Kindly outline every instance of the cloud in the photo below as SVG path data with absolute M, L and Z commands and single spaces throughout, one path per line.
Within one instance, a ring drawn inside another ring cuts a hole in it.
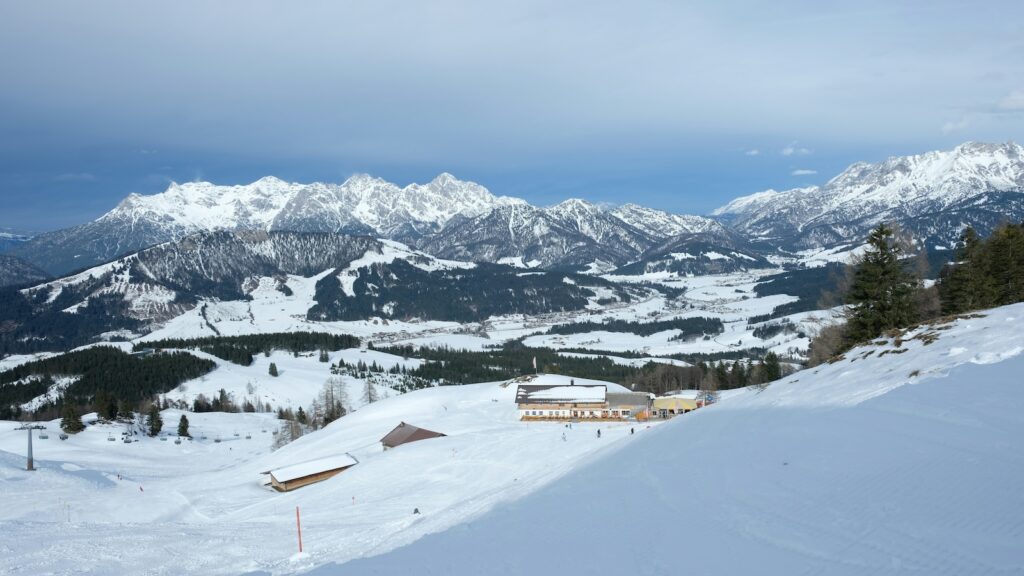
M 79 173 L 68 173 L 60 174 L 54 177 L 54 180 L 60 182 L 91 182 L 96 180 L 96 176 L 94 174 L 85 172 Z
M 1024 111 L 1024 90 L 1015 90 L 1001 99 L 997 104 L 997 109 L 1003 111 L 1010 111 L 1014 112 L 1019 111 Z
M 796 176 L 801 176 L 816 175 L 818 170 L 809 169 L 796 169 L 791 172 L 791 175 Z
M 964 117 L 957 121 L 948 121 L 944 123 L 941 129 L 943 133 L 947 133 L 946 134 L 963 130 L 968 127 L 969 123 L 968 117 Z
M 760 150 L 756 149 L 750 149 L 745 152 L 745 155 L 750 156 L 756 156 L 760 155 Z
M 784 156 L 804 155 L 808 155 L 813 154 L 811 150 L 805 147 L 798 146 L 798 142 L 794 141 L 779 151 Z

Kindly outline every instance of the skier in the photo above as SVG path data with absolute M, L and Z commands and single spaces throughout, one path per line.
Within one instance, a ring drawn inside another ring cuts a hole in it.
M 601 432 L 599 428 L 597 431 L 597 438 L 601 438 Z
M 414 508 L 414 510 L 413 514 L 415 515 L 419 515 L 420 514 L 420 510 L 419 512 L 418 508 Z
M 631 427 L 630 431 L 631 435 L 633 435 L 635 431 L 634 428 Z
M 562 436 L 562 438 L 563 442 L 567 441 L 566 435 L 563 431 Z

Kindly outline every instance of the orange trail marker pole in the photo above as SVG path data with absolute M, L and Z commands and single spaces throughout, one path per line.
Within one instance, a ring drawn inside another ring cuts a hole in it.
M 302 553 L 303 549 L 302 543 L 301 526 L 300 515 L 300 511 L 299 506 L 296 506 L 296 519 L 298 539 L 298 545 L 299 553 Z

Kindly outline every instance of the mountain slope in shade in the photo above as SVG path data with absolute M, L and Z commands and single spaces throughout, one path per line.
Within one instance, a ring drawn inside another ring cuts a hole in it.
M 637 260 L 617 269 L 614 274 L 627 275 L 640 275 L 654 273 L 669 273 L 685 275 L 699 275 L 718 274 L 769 268 L 774 267 L 761 253 L 738 235 L 723 230 L 719 232 L 683 234 L 672 237 L 656 245 L 642 254 Z
M 0 287 L 22 285 L 35 283 L 48 278 L 48 274 L 36 267 L 22 260 L 12 256 L 4 254 L 0 254 Z
M 164 243 L 83 272 L 4 294 L 7 306 L 0 308 L 0 352 L 27 352 L 67 348 L 87 343 L 107 333 L 122 337 L 127 330 L 144 334 L 175 318 L 214 303 L 236 303 L 235 310 L 252 323 L 251 332 L 266 331 L 251 311 L 256 304 L 287 300 L 279 315 L 297 318 L 301 324 L 379 318 L 385 320 L 435 320 L 468 322 L 509 314 L 541 314 L 585 309 L 601 293 L 605 299 L 628 301 L 632 292 L 601 278 L 552 272 L 524 273 L 510 266 L 441 260 L 393 241 L 335 234 L 252 231 L 203 232 L 176 241 Z
M 517 260 L 544 268 L 561 268 L 584 269 L 596 264 L 600 268 L 619 266 L 634 261 L 647 251 L 670 238 L 680 235 L 724 233 L 725 227 L 713 220 L 697 216 L 680 216 L 631 204 L 610 208 L 578 199 L 570 199 L 551 207 L 541 208 L 525 205 L 502 207 L 477 217 L 455 219 L 441 231 L 422 240 L 418 245 L 426 251 L 441 257 L 479 261 Z
M 1003 218 L 1024 220 L 1024 148 L 1014 143 L 994 144 L 968 142 L 948 151 L 937 151 L 914 156 L 894 157 L 876 164 L 856 163 L 824 185 L 783 191 L 768 191 L 736 199 L 712 213 L 742 233 L 754 238 L 770 240 L 788 247 L 807 248 L 827 246 L 863 238 L 869 229 L 881 222 L 892 221 L 899 223 L 919 238 L 948 245 L 968 222 L 984 232 Z

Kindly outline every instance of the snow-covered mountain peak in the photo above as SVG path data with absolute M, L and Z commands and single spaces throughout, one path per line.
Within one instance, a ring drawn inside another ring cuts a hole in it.
M 456 215 L 473 216 L 483 214 L 498 206 L 526 203 L 518 199 L 495 196 L 479 184 L 460 180 L 448 173 L 442 173 L 427 184 L 412 184 L 402 187 L 368 174 L 355 174 L 341 184 L 315 182 L 311 184 L 292 183 L 273 176 L 266 176 L 249 184 L 237 185 L 219 185 L 208 182 L 171 183 L 164 192 L 151 195 L 130 194 L 113 210 L 100 218 L 98 222 L 141 222 L 163 231 L 162 235 L 174 238 L 200 231 L 223 229 L 285 229 L 315 231 L 357 231 L 389 236 L 406 226 L 435 232 Z
M 777 192 L 770 190 L 739 198 L 714 211 L 712 215 L 729 218 L 738 230 L 756 237 L 793 240 L 802 248 L 825 246 L 864 237 L 867 229 L 883 221 L 898 221 L 906 223 L 940 212 L 974 210 L 977 215 L 989 220 L 984 214 L 999 213 L 999 209 L 981 209 L 977 201 L 1004 203 L 1024 190 L 1024 149 L 1014 142 L 996 143 L 966 142 L 951 150 L 929 152 L 917 155 L 892 157 L 876 163 L 856 162 L 823 185 Z M 958 234 L 962 225 L 950 218 L 940 226 L 921 220 L 918 226 L 925 235 L 948 240 Z

